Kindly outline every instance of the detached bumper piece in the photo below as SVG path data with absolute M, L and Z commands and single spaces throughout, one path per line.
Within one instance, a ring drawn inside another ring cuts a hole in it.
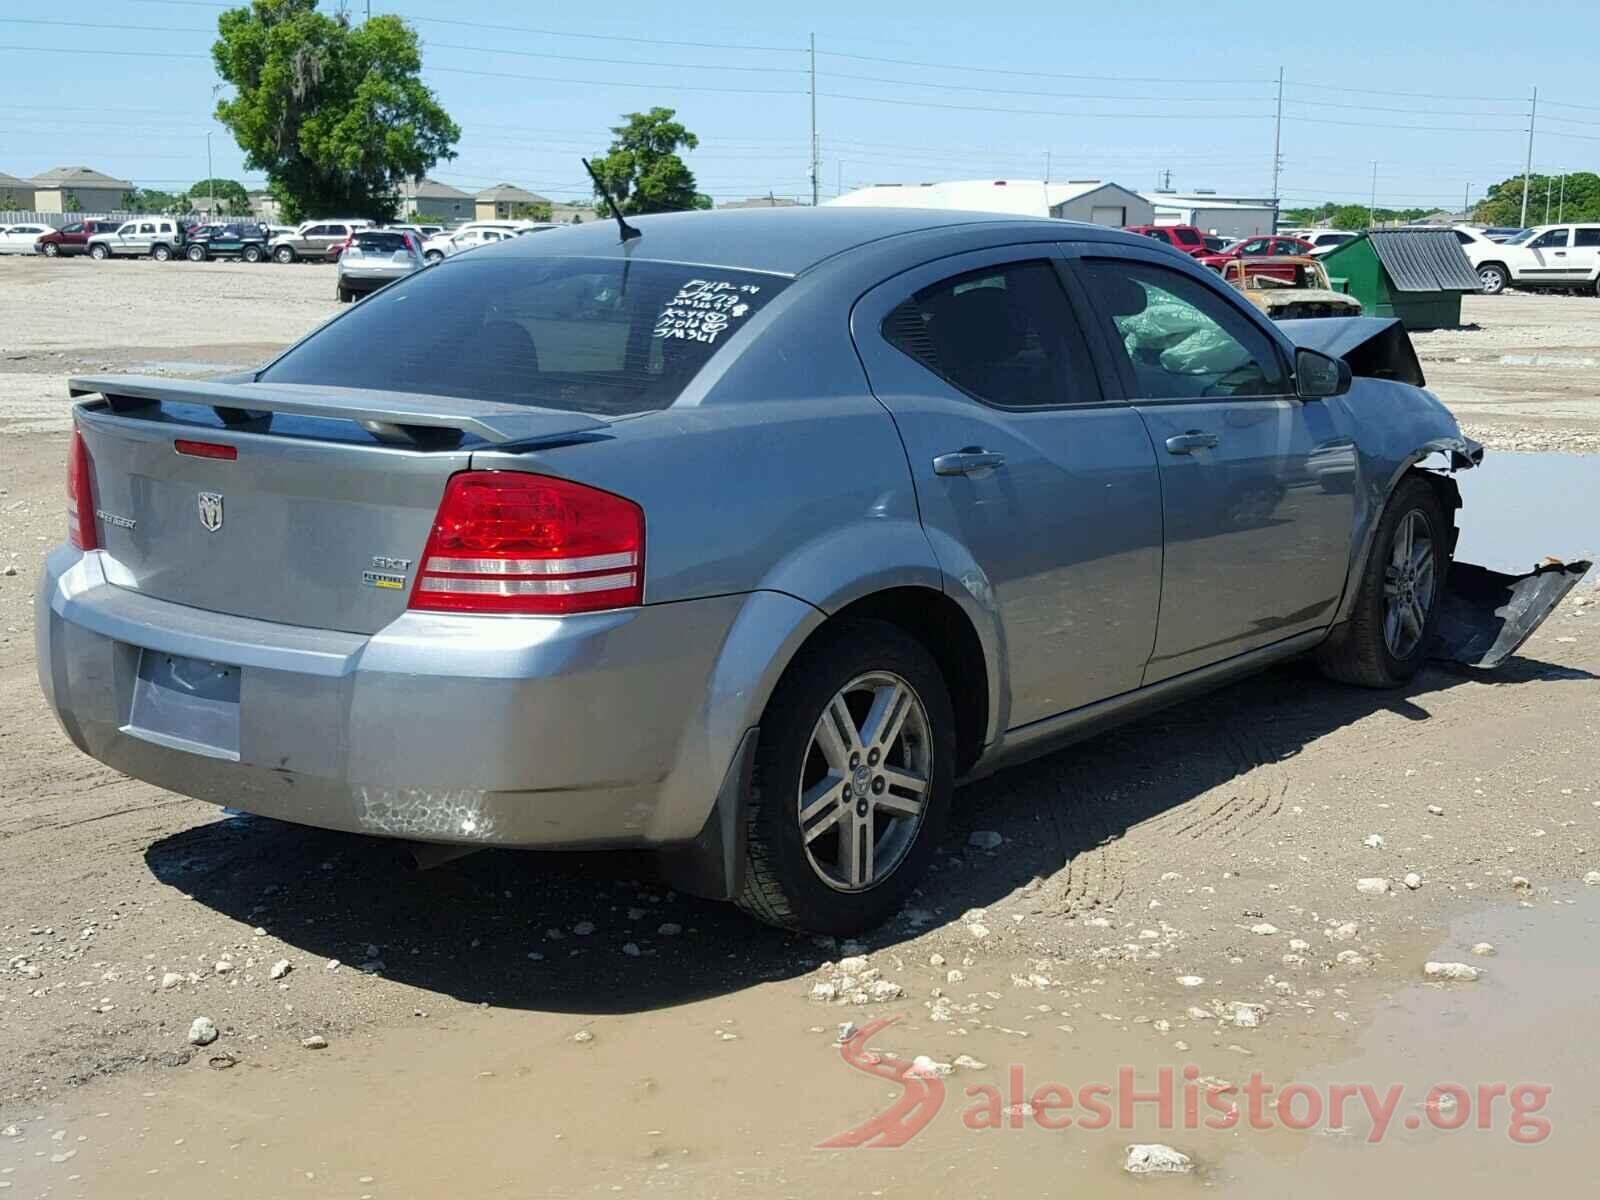
M 1431 657 L 1484 669 L 1494 669 L 1512 655 L 1543 622 L 1592 567 L 1588 560 L 1565 563 L 1550 559 L 1528 575 L 1511 576 L 1469 563 L 1456 562 L 1451 566 L 1448 589 L 1442 599 Z

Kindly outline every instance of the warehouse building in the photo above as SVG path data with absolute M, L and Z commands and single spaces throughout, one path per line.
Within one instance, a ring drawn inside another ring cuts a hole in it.
M 1206 233 L 1224 237 L 1239 238 L 1275 232 L 1277 205 L 1269 198 L 1221 195 L 1208 191 L 1185 193 L 1158 191 L 1143 194 L 1154 210 L 1154 225 L 1192 225 Z
M 1049 183 L 1039 180 L 968 180 L 917 184 L 883 184 L 857 189 L 825 202 L 830 206 L 922 208 L 995 213 L 1032 217 L 1051 217 L 1117 227 L 1155 223 L 1153 209 L 1146 198 L 1111 181 L 1089 180 Z
M 131 181 L 117 179 L 83 166 L 73 167 L 59 167 L 35 177 L 31 182 L 34 190 L 33 209 L 45 213 L 63 213 L 72 212 L 101 213 L 126 209 L 125 198 L 136 189 Z

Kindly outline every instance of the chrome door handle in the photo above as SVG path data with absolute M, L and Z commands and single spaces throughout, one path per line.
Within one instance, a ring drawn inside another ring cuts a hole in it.
M 1195 450 L 1215 448 L 1219 443 L 1218 435 L 1196 431 L 1190 431 L 1183 434 L 1170 437 L 1165 442 L 1168 452 L 1177 455 L 1192 454 Z
M 1005 456 L 999 453 L 989 452 L 977 447 L 968 447 L 958 451 L 938 455 L 932 461 L 934 474 L 942 476 L 966 476 L 982 474 L 1005 465 Z

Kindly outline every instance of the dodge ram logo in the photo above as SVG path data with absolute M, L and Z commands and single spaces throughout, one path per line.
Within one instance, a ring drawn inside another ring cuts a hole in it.
M 199 492 L 198 497 L 198 509 L 200 522 L 205 529 L 214 532 L 220 529 L 223 523 L 223 497 L 221 493 L 211 492 Z

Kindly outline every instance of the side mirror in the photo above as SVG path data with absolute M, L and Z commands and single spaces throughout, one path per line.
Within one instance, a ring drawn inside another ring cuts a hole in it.
M 1352 386 L 1353 374 L 1348 363 L 1311 349 L 1300 348 L 1296 350 L 1295 367 L 1296 387 L 1299 398 L 1309 400 L 1323 399 L 1346 394 Z

